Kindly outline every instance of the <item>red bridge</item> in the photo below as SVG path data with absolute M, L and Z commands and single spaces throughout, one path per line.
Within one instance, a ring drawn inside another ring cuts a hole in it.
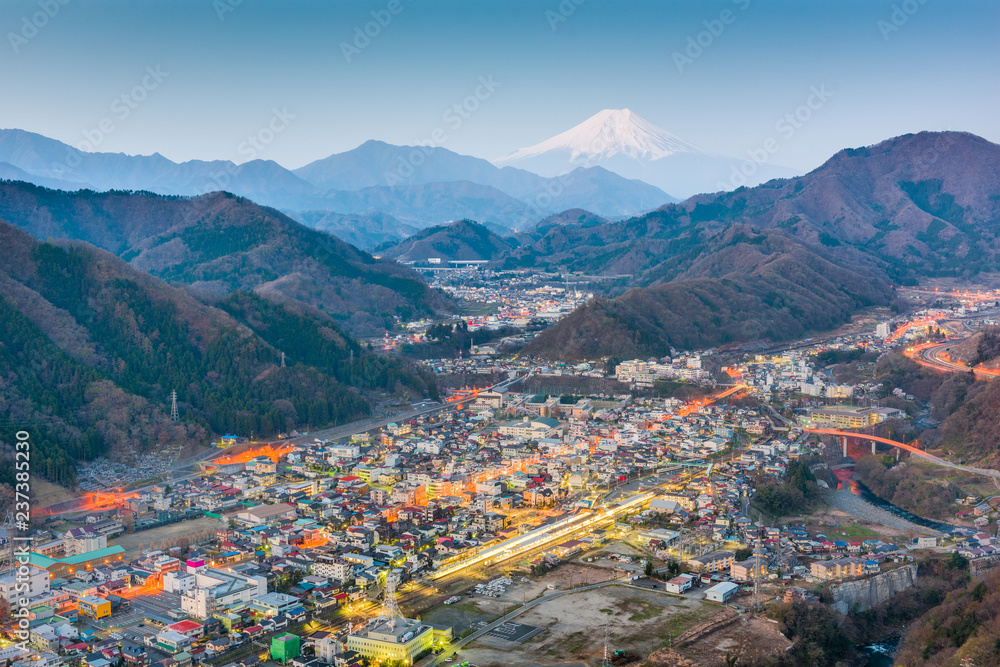
M 846 456 L 846 444 L 847 438 L 853 438 L 867 440 L 872 442 L 872 451 L 874 455 L 876 443 L 881 443 L 910 452 L 928 461 L 938 465 L 995 478 L 1000 478 L 1000 471 L 970 467 L 948 461 L 928 453 L 914 446 L 877 436 L 854 432 L 831 429 L 803 429 L 807 432 L 828 435 L 834 435 L 840 437 L 843 449 L 843 455 Z

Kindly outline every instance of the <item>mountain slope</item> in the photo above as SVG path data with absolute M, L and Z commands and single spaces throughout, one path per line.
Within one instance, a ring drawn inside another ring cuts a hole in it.
M 779 229 L 756 234 L 746 227 L 734 226 L 705 250 L 703 261 L 718 265 L 700 277 L 679 278 L 650 287 L 634 288 L 613 299 L 599 298 L 580 308 L 538 336 L 523 349 L 526 354 L 569 360 L 607 356 L 626 358 L 668 355 L 671 348 L 694 349 L 762 339 L 784 340 L 834 328 L 849 318 L 858 308 L 889 302 L 889 284 L 876 273 L 860 267 L 846 267 L 831 255 L 792 239 Z
M 406 317 L 452 307 L 449 298 L 429 288 L 414 272 L 393 262 L 380 261 L 335 238 L 299 224 L 276 211 L 221 192 L 191 199 L 124 192 L 95 193 L 88 191 L 68 193 L 15 182 L 0 182 L 0 216 L 39 238 L 79 239 L 96 245 L 126 259 L 132 266 L 174 283 L 185 284 L 191 292 L 208 301 L 223 298 L 235 290 L 254 291 L 267 299 L 328 316 L 356 334 L 377 334 L 392 325 L 396 316 Z
M 634 219 L 597 226 L 555 228 L 505 258 L 505 264 L 612 274 L 632 274 L 632 285 L 650 285 L 682 277 L 712 276 L 709 264 L 697 263 L 711 239 L 736 223 L 756 229 L 780 229 L 808 245 L 819 246 L 848 262 L 860 262 L 900 281 L 931 273 L 960 276 L 994 268 L 1000 257 L 1000 147 L 973 135 L 958 133 L 924 133 L 893 139 L 865 149 L 841 151 L 822 166 L 804 176 L 718 195 L 702 195 Z
M 760 338 L 785 339 L 840 324 L 858 307 L 890 300 L 889 284 L 910 283 L 927 274 L 966 276 L 1000 267 L 1000 146 L 963 133 L 923 133 L 892 139 L 872 147 L 842 151 L 818 169 L 800 177 L 718 195 L 699 196 L 631 220 L 592 226 L 555 226 L 495 263 L 502 268 L 533 266 L 544 270 L 621 276 L 626 286 L 638 288 L 610 301 L 600 301 L 539 336 L 528 350 L 553 355 L 594 354 L 603 348 L 653 353 L 664 348 L 655 342 L 661 336 L 674 342 L 675 347 L 699 347 Z M 686 289 L 709 290 L 704 299 L 685 298 Z M 806 295 L 823 307 L 814 310 Z
M 722 222 L 732 216 L 755 226 L 786 228 L 804 241 L 856 246 L 894 264 L 901 275 L 913 277 L 926 274 L 967 276 L 979 271 L 996 270 L 1000 253 L 1000 147 L 972 134 L 956 132 L 925 132 L 897 137 L 870 147 L 842 150 L 817 169 L 801 177 L 716 196 L 705 195 L 692 198 L 674 211 L 685 211 L 711 222 Z
M 797 173 L 793 170 L 768 164 L 757 164 L 752 178 L 748 179 L 741 175 L 738 183 L 732 183 L 734 174 L 740 174 L 740 168 L 744 161 L 714 154 L 690 143 L 656 126 L 628 109 L 605 109 L 571 129 L 527 148 L 521 148 L 493 162 L 499 166 L 515 166 L 547 176 L 557 176 L 579 167 L 602 167 L 629 179 L 637 179 L 683 198 L 699 193 L 730 189 L 748 181 L 752 185 L 776 178 L 787 178 Z M 597 208 L 582 206 L 598 212 Z
M 444 263 L 453 260 L 491 260 L 509 251 L 514 247 L 514 243 L 495 234 L 485 227 L 469 220 L 460 220 L 448 225 L 428 228 L 406 239 L 398 244 L 378 250 L 378 256 L 395 259 L 402 262 L 422 262 L 432 258 L 438 258 Z
M 367 250 L 386 243 L 398 242 L 417 232 L 418 228 L 400 221 L 390 215 L 381 212 L 348 214 L 336 213 L 329 211 L 301 211 L 289 215 L 308 227 L 328 233 L 363 250 Z
M 0 242 L 9 261 L 0 269 L 0 421 L 32 425 L 33 472 L 67 485 L 74 483 L 75 461 L 107 454 L 118 456 L 154 449 L 162 443 L 186 445 L 203 444 L 211 432 L 268 437 L 296 427 L 323 427 L 368 413 L 367 399 L 354 388 L 398 391 L 402 385 L 417 395 L 434 391 L 417 372 L 400 362 L 370 355 L 334 324 L 299 315 L 246 293 L 234 293 L 224 304 L 232 315 L 197 301 L 187 293 L 139 271 L 109 253 L 81 242 L 42 243 L 0 220 Z M 183 420 L 174 423 L 168 419 L 169 393 L 176 389 Z M 279 365 L 282 350 L 289 356 L 286 368 Z

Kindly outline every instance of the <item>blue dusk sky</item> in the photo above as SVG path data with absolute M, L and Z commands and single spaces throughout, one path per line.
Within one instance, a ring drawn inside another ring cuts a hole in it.
M 842 147 L 868 145 L 899 134 L 924 130 L 965 130 L 1000 143 L 1000 2 L 967 0 L 715 0 L 678 2 L 667 0 L 460 0 L 161 0 L 6 0 L 0 4 L 0 127 L 27 129 L 76 145 L 87 140 L 96 150 L 140 154 L 160 153 L 171 159 L 248 159 L 237 147 L 280 114 L 282 130 L 256 155 L 293 168 L 373 139 L 411 145 L 437 136 L 442 147 L 491 160 L 566 130 L 604 108 L 628 108 L 662 128 L 713 152 L 741 157 L 778 133 L 775 126 L 787 114 L 809 115 L 790 137 L 784 136 L 774 162 L 804 171 L 814 168 Z

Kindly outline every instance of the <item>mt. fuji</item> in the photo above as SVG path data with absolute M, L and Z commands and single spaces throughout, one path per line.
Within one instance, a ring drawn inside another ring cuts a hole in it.
M 629 109 L 605 109 L 573 128 L 535 145 L 520 149 L 493 162 L 498 166 L 515 166 L 546 176 L 561 176 L 579 167 L 600 166 L 627 178 L 639 179 L 682 198 L 701 193 L 735 188 L 741 185 L 753 186 L 771 179 L 795 176 L 799 173 L 783 167 L 735 159 L 707 151 L 656 126 Z

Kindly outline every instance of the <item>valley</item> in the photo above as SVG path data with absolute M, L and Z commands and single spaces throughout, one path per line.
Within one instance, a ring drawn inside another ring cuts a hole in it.
M 8 0 L 0 5 L 7 47 L 0 55 L 0 545 L 0 667 L 1000 667 L 1000 153 L 997 2 L 692 2 L 681 0 L 242 2 Z

